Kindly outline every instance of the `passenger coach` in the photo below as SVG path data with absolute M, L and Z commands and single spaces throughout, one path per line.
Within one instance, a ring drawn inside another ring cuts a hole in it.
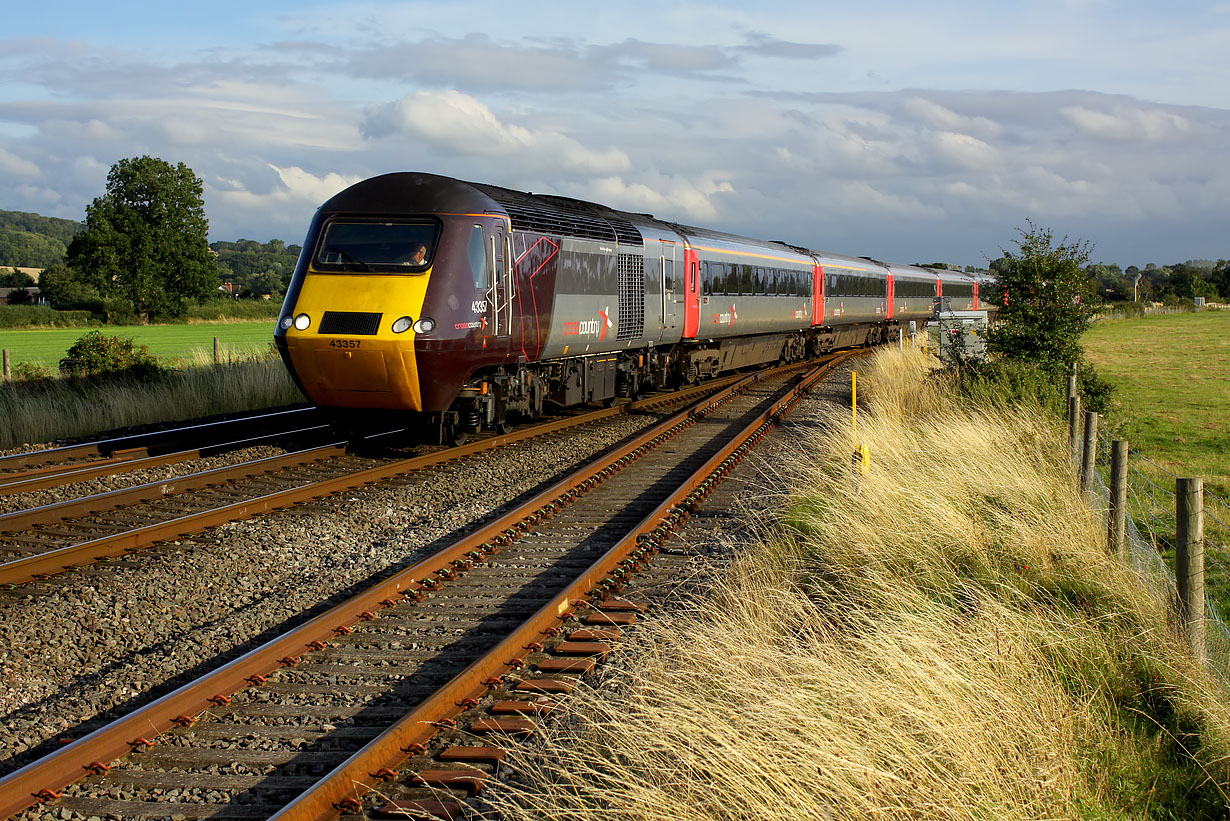
M 275 343 L 304 393 L 320 407 L 351 413 L 416 414 L 444 440 L 457 441 L 482 427 L 503 428 L 514 415 L 535 416 L 546 404 L 567 405 L 636 395 L 644 389 L 696 381 L 733 368 L 801 358 L 827 350 L 880 341 L 909 319 L 927 321 L 935 299 L 970 285 L 926 269 L 896 266 L 671 223 L 568 198 L 535 195 L 428 174 L 399 172 L 360 182 L 323 203 L 311 223 L 275 334 Z

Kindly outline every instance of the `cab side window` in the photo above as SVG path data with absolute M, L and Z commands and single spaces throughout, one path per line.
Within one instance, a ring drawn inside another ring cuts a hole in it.
M 482 226 L 474 224 L 468 247 L 468 256 L 472 271 L 475 289 L 479 291 L 486 291 L 490 286 L 488 262 Z

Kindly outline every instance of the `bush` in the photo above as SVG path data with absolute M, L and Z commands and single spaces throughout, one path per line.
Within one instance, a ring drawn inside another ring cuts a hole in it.
M 276 319 L 280 312 L 281 300 L 245 299 L 216 299 L 189 307 L 182 317 L 189 321 L 212 321 L 232 319 L 242 320 L 261 319 Z
M 4 269 L 0 269 L 0 288 L 28 288 L 37 284 L 31 275 L 14 268 L 5 273 Z
M 10 306 L 0 305 L 0 328 L 12 328 L 38 326 L 59 327 L 79 327 L 97 324 L 92 318 L 91 312 L 83 310 L 69 311 L 55 310 L 47 306 Z
M 40 382 L 49 380 L 53 378 L 52 374 L 45 368 L 41 365 L 33 363 L 22 362 L 11 365 L 12 378 L 16 381 L 31 382 Z
M 60 360 L 60 373 L 70 376 L 120 375 L 135 378 L 140 381 L 151 381 L 163 375 L 164 371 L 145 345 L 137 346 L 131 338 L 105 335 L 98 331 L 91 331 L 78 339 L 69 349 L 66 356 Z

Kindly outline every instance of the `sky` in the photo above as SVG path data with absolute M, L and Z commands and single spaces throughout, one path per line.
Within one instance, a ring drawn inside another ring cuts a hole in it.
M 1010 247 L 1028 222 L 1093 245 L 1092 260 L 1140 265 L 1230 256 L 1230 2 L 1073 0 L 888 2 L 623 0 L 619 3 L 450 1 L 374 2 L 261 0 L 167 3 L 44 0 L 5 9 L 0 30 L 0 208 L 81 220 L 116 160 L 148 154 L 188 165 L 202 179 L 211 239 L 301 242 L 315 207 L 352 182 L 391 171 L 425 171 L 529 191 L 578 197 L 675 221 L 830 251 L 896 261 L 983 265 Z

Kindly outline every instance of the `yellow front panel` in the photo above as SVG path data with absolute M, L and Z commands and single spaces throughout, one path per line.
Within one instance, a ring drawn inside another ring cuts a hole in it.
M 308 314 L 313 324 L 304 332 L 291 327 L 286 333 L 287 348 L 299 376 L 312 401 L 321 406 L 418 410 L 422 407 L 415 363 L 413 330 L 394 335 L 390 325 L 401 316 L 420 318 L 430 273 L 415 276 L 353 275 L 323 274 L 308 271 L 292 315 Z M 319 334 L 319 330 L 324 311 L 382 313 L 377 334 Z

